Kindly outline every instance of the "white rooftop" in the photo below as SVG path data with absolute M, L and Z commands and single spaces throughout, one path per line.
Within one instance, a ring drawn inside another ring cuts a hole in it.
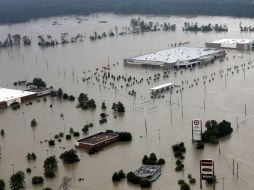
M 194 59 L 196 59 L 211 55 L 212 54 L 220 52 L 221 50 L 213 48 L 204 48 L 186 47 L 174 47 L 176 48 L 172 48 L 147 54 L 140 56 L 131 58 L 131 59 L 139 61 L 150 61 L 167 63 L 171 63 L 187 61 Z
M 213 41 L 213 43 L 223 43 L 238 44 L 244 44 L 253 42 L 253 40 L 247 39 L 223 39 L 219 40 Z
M 0 102 L 7 101 L 14 99 L 19 98 L 30 95 L 35 94 L 35 92 L 31 92 L 19 90 L 10 89 L 2 88 L 0 86 Z
M 154 91 L 167 87 L 172 86 L 175 84 L 173 83 L 167 83 L 154 87 L 150 88 L 150 90 Z

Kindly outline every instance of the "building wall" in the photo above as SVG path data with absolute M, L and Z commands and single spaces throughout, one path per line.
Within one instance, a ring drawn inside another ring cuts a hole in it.
M 221 48 L 221 44 L 217 43 L 205 43 L 205 46 L 211 48 Z
M 7 106 L 7 102 L 0 102 L 0 109 L 8 107 Z
M 77 144 L 75 145 L 77 148 L 81 148 L 87 150 L 91 149 L 93 146 L 97 146 L 98 148 L 102 148 L 108 145 L 118 141 L 118 136 L 115 137 L 107 141 L 99 143 L 95 145 L 87 144 L 88 143 L 77 142 Z
M 21 103 L 21 98 L 16 98 L 14 99 L 8 100 L 7 102 L 7 106 L 10 106 L 11 104 L 16 102 Z
M 250 44 L 246 43 L 247 44 L 238 44 L 236 45 L 236 49 L 241 50 L 250 50 Z
M 37 98 L 37 95 L 35 94 L 31 94 L 33 95 L 24 96 L 26 97 L 21 97 L 21 102 L 23 102 L 31 100 Z

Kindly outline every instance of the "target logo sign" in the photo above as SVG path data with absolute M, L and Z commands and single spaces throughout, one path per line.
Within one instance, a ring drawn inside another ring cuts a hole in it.
M 199 125 L 200 124 L 200 120 L 195 120 L 193 121 L 194 125 Z
M 199 141 L 201 140 L 202 128 L 202 121 L 199 119 L 193 119 L 192 122 L 192 139 L 195 141 Z

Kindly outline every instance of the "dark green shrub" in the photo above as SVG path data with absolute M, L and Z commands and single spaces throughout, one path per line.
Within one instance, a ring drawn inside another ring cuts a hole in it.
M 55 171 L 54 173 L 53 169 L 45 169 L 44 174 L 45 177 L 48 178 L 54 178 L 55 176 Z
M 36 176 L 32 177 L 32 184 L 35 185 L 39 184 L 43 184 L 44 180 L 42 176 Z
M 80 133 L 78 132 L 74 132 L 73 135 L 75 137 L 79 137 L 80 135 Z
M 119 170 L 118 174 L 121 179 L 125 178 L 126 176 L 124 172 L 122 171 L 124 170 Z
M 66 136 L 66 140 L 70 140 L 71 139 L 71 135 L 67 134 Z
M 43 190 L 52 190 L 52 188 L 46 187 L 47 188 L 43 188 Z
M 51 138 L 48 142 L 49 146 L 55 146 L 55 141 L 52 139 Z
M 140 178 L 136 176 L 133 172 L 129 172 L 127 175 L 127 180 L 132 183 L 135 184 L 140 184 Z
M 120 180 L 120 178 L 117 172 L 115 172 L 112 177 L 112 181 L 115 182 L 121 181 Z
M 190 186 L 186 183 L 182 183 L 184 184 L 181 184 L 180 189 L 183 190 L 190 190 Z
M 3 179 L 0 179 L 0 190 L 5 190 L 5 183 Z
M 178 179 L 178 184 L 181 185 L 185 183 L 186 182 L 182 179 L 180 179 L 179 181 Z
M 184 168 L 184 164 L 180 164 L 176 166 L 175 171 L 182 171 Z
M 140 186 L 143 188 L 147 188 L 151 187 L 151 182 L 147 180 L 141 180 L 140 182 Z
M 194 178 L 190 178 L 189 181 L 190 184 L 195 184 L 196 183 L 196 179 Z
M 72 150 L 66 151 L 60 155 L 60 159 L 62 160 L 64 164 L 69 164 L 77 162 L 81 161 L 80 160 L 75 150 L 71 149 Z
M 28 174 L 31 173 L 31 169 L 29 168 L 27 168 L 26 171 Z
M 157 165 L 164 165 L 165 164 L 165 160 L 162 158 L 160 158 L 157 163 Z

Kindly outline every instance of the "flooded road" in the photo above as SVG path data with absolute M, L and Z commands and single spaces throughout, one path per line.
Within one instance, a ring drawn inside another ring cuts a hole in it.
M 239 28 L 239 22 L 250 26 L 254 20 L 223 17 L 196 17 L 192 18 L 176 17 L 141 17 L 156 22 L 169 22 L 177 25 L 177 32 L 158 31 L 135 35 L 118 36 L 91 42 L 88 37 L 96 31 L 100 33 L 129 25 L 130 18 L 138 16 L 123 16 L 107 14 L 84 17 L 84 21 L 79 25 L 74 17 L 64 17 L 47 19 L 12 25 L 0 26 L 0 38 L 5 38 L 8 33 L 26 35 L 32 37 L 33 43 L 31 47 L 17 47 L 6 49 L 0 49 L 0 87 L 14 88 L 13 82 L 21 80 L 31 81 L 34 77 L 39 77 L 46 81 L 48 86 L 52 86 L 57 89 L 61 87 L 64 92 L 77 96 L 82 92 L 86 93 L 96 101 L 97 107 L 94 111 L 86 111 L 76 108 L 77 101 L 73 102 L 48 98 L 47 102 L 41 101 L 34 101 L 32 106 L 21 105 L 21 109 L 14 111 L 9 108 L 0 110 L 0 129 L 4 129 L 6 134 L 4 138 L 0 138 L 1 153 L 0 166 L 0 177 L 8 183 L 11 174 L 19 170 L 25 171 L 29 166 L 32 170 L 32 174 L 26 174 L 26 189 L 42 189 L 42 186 L 34 187 L 31 183 L 32 176 L 44 174 L 43 163 L 47 156 L 54 155 L 58 157 L 64 151 L 74 147 L 75 137 L 70 141 L 63 140 L 54 147 L 48 147 L 48 143 L 44 142 L 60 132 L 68 133 L 70 127 L 82 134 L 81 129 L 88 122 L 94 122 L 94 127 L 89 130 L 89 135 L 108 129 L 131 132 L 133 137 L 132 142 L 124 144 L 115 144 L 94 155 L 90 155 L 80 150 L 78 151 L 81 161 L 74 165 L 64 167 L 59 159 L 59 167 L 55 178 L 51 180 L 45 180 L 45 185 L 57 190 L 63 177 L 68 176 L 73 178 L 71 189 L 83 189 L 92 190 L 103 189 L 107 190 L 118 189 L 138 189 L 141 187 L 130 184 L 125 180 L 115 185 L 111 179 L 113 173 L 121 169 L 127 172 L 136 169 L 141 165 L 143 156 L 154 152 L 157 156 L 165 159 L 166 163 L 162 170 L 162 175 L 153 185 L 152 189 L 180 189 L 176 181 L 182 178 L 186 179 L 189 172 L 197 180 L 196 184 L 192 185 L 192 189 L 199 189 L 199 160 L 207 158 L 214 159 L 215 163 L 215 171 L 218 181 L 215 189 L 222 189 L 222 177 L 225 177 L 225 189 L 254 189 L 254 163 L 254 151 L 253 147 L 254 127 L 254 103 L 253 99 L 254 91 L 254 64 L 247 63 L 254 60 L 254 53 L 231 50 L 226 50 L 228 59 L 200 68 L 179 71 L 175 74 L 171 70 L 167 79 L 161 79 L 148 85 L 145 79 L 158 73 L 163 74 L 164 70 L 128 67 L 124 67 L 122 63 L 123 59 L 141 54 L 163 49 L 176 42 L 190 41 L 190 46 L 203 47 L 205 42 L 226 38 L 254 38 L 254 33 L 240 33 Z M 195 118 L 200 118 L 204 122 L 210 119 L 230 121 L 234 130 L 231 137 L 221 140 L 219 145 L 207 145 L 203 151 L 196 150 L 191 141 L 191 120 Z M 108 83 L 104 88 L 94 78 L 89 82 L 83 82 L 82 77 L 92 76 L 96 69 L 109 64 L 111 65 L 111 73 L 115 75 L 134 76 L 138 79 L 144 78 L 144 82 L 126 88 L 124 81 L 114 82 L 118 90 L 111 88 Z M 86 35 L 86 39 L 82 42 L 54 47 L 41 48 L 36 45 L 38 35 L 49 34 L 57 39 L 63 31 L 73 35 L 79 33 Z M 229 28 L 229 33 L 201 33 L 183 32 L 181 28 L 186 21 L 204 24 L 212 23 L 227 24 Z M 183 83 L 183 89 L 182 93 L 174 91 L 171 98 L 172 102 L 170 106 L 170 93 L 165 93 L 165 98 L 150 100 L 149 88 L 168 82 Z M 171 146 L 179 142 L 184 142 L 187 149 L 184 162 L 185 166 L 184 172 L 175 172 L 175 160 L 171 151 Z M 111 108 L 112 102 L 122 101 L 126 110 L 125 115 L 114 118 L 114 114 Z M 107 107 L 108 123 L 101 125 L 99 123 L 101 104 L 105 100 Z M 233 176 L 233 158 L 239 162 L 239 177 Z M 38 159 L 34 162 L 27 162 L 26 157 L 28 152 L 35 152 Z M 30 127 L 30 122 L 34 117 L 39 125 L 34 129 Z M 131 90 L 135 90 L 137 94 L 136 98 L 127 94 Z M 203 84 L 203 76 L 207 76 L 206 85 Z M 53 26 L 52 21 L 57 21 L 60 25 Z M 196 78 L 200 78 L 198 84 L 193 84 Z M 213 189 L 204 184 L 203 189 Z M 234 66 L 239 66 L 239 72 L 235 71 Z M 81 182 L 77 181 L 80 177 L 86 179 Z M 105 19 L 108 23 L 98 23 Z M 223 70 L 222 78 L 218 71 Z M 145 120 L 147 124 L 147 134 L 145 128 Z M 59 116 L 64 113 L 64 120 Z M 211 74 L 215 74 L 213 81 Z M 52 103 L 54 108 L 49 108 Z

